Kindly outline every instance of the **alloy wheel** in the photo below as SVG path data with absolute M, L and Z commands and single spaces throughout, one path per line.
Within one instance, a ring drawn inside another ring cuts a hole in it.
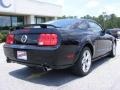
M 89 50 L 85 50 L 83 54 L 82 63 L 82 68 L 83 72 L 87 73 L 89 70 L 91 66 L 91 54 Z

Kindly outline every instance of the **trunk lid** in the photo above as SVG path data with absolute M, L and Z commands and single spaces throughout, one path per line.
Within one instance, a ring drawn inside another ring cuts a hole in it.
M 57 29 L 55 28 L 28 28 L 24 29 L 20 29 L 12 32 L 13 35 L 14 33 L 15 37 L 14 43 L 16 44 L 31 45 L 38 45 L 38 39 L 41 33 L 42 34 L 57 34 L 58 36 L 58 45 L 60 41 L 60 35 Z

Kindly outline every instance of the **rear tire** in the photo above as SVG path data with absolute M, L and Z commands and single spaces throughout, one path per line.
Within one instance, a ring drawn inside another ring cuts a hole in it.
M 116 46 L 115 41 L 112 45 L 112 49 L 110 55 L 111 57 L 115 57 L 116 55 Z
M 86 76 L 90 71 L 92 63 L 92 56 L 90 48 L 86 47 L 85 47 L 80 54 L 80 55 L 77 61 L 73 67 L 72 66 L 72 70 L 73 74 L 80 76 Z

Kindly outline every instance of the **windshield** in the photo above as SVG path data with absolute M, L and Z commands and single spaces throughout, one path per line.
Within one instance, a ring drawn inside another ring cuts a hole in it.
M 55 20 L 44 23 L 42 24 L 48 24 L 53 25 L 59 28 L 66 28 L 74 24 L 79 21 L 80 23 L 80 20 L 76 19 L 61 19 L 59 20 Z

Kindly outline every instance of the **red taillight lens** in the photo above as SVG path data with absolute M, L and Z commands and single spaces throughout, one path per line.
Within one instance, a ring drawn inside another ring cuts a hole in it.
M 57 45 L 58 41 L 58 36 L 55 34 L 40 34 L 38 41 L 38 44 L 42 46 L 53 46 Z
M 10 34 L 7 36 L 6 43 L 9 44 L 13 44 L 14 42 L 14 35 Z

